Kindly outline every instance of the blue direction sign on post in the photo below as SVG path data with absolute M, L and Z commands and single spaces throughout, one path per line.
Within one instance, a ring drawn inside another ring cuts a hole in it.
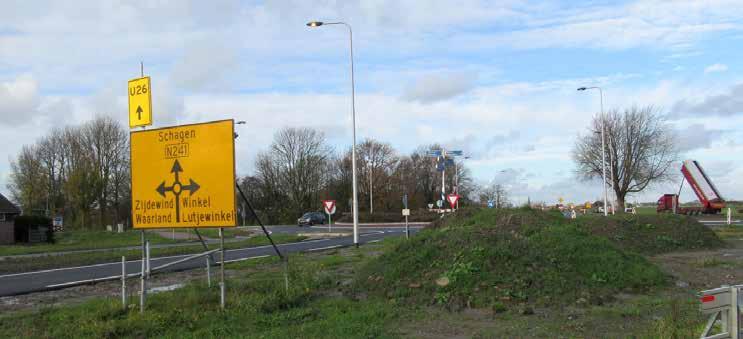
M 492 200 L 488 200 L 487 204 L 488 206 L 488 208 L 493 208 L 494 206 L 494 201 Z

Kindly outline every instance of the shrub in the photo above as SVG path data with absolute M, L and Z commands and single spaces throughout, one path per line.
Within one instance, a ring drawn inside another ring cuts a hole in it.
M 54 243 L 54 234 L 52 225 L 52 221 L 50 218 L 42 216 L 26 215 L 15 217 L 14 223 L 15 241 L 18 242 L 28 243 L 30 239 L 30 234 L 33 230 L 37 230 L 40 228 L 46 228 L 46 238 L 48 243 Z

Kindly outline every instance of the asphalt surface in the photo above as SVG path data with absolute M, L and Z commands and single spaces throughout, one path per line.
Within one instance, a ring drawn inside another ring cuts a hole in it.
M 101 281 L 121 279 L 123 265 L 119 262 L 43 270 L 39 271 L 0 275 L 0 296 L 9 296 L 58 289 Z M 353 236 L 335 236 L 326 238 L 277 245 L 281 253 L 287 253 L 319 251 L 342 247 L 353 246 Z M 384 238 L 394 236 L 405 236 L 405 227 L 400 225 L 388 226 L 367 225 L 360 229 L 359 245 L 379 241 Z M 229 250 L 225 251 L 225 263 L 277 255 L 274 248 L 269 245 L 265 246 Z M 273 226 L 268 228 L 271 233 L 327 233 L 327 226 L 299 227 L 293 226 Z M 176 264 L 162 270 L 162 272 L 180 271 L 205 267 L 205 258 L 201 258 Z M 150 259 L 150 265 L 152 269 L 181 260 L 192 255 L 178 255 Z M 125 262 L 128 279 L 141 275 L 141 260 L 134 260 Z M 347 226 L 334 226 L 332 228 L 334 232 L 350 232 L 351 228 Z M 410 227 L 411 234 L 415 233 L 420 227 Z M 220 256 L 218 252 L 213 256 L 219 263 Z M 212 245 L 210 249 L 218 248 Z

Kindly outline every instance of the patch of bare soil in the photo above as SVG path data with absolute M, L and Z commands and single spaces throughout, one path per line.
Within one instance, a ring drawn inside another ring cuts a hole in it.
M 655 256 L 648 258 L 665 272 L 674 278 L 676 286 L 696 291 L 704 290 L 719 287 L 723 285 L 733 285 L 743 283 L 743 241 L 727 241 L 729 247 L 713 250 L 669 253 Z
M 100 282 L 93 284 L 77 286 L 53 291 L 49 291 L 16 296 L 0 297 L 0 313 L 36 309 L 43 307 L 79 304 L 96 297 L 121 297 L 121 281 Z M 152 275 L 148 281 L 148 291 L 159 290 L 170 287 L 174 288 L 191 281 L 201 279 L 206 280 L 206 271 L 201 269 Z M 132 303 L 137 302 L 140 289 L 140 281 L 138 277 L 127 279 L 127 295 Z M 212 274 L 212 283 L 216 283 L 218 277 L 213 269 Z M 230 271 L 226 270 L 228 276 Z

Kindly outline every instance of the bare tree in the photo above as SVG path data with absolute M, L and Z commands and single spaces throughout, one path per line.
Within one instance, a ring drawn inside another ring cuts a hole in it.
M 601 130 L 604 125 L 606 138 L 607 184 L 613 186 L 620 212 L 624 210 L 625 198 L 628 193 L 641 192 L 651 184 L 669 179 L 669 166 L 679 157 L 673 134 L 660 110 L 652 106 L 646 107 L 632 107 L 621 112 L 617 110 L 610 111 L 603 116 L 599 115 L 594 118 L 588 133 L 578 137 L 573 152 L 573 158 L 577 165 L 577 173 L 582 179 L 602 178 L 602 153 Z
M 383 143 L 372 139 L 367 139 L 357 146 L 357 171 L 359 174 L 359 194 L 367 198 L 359 200 L 360 207 L 369 207 L 369 211 L 372 212 L 372 202 L 376 203 L 380 210 L 386 210 L 390 208 L 392 203 L 399 201 L 401 197 L 393 197 L 399 194 L 399 187 L 393 187 L 394 182 L 392 177 L 399 163 L 399 159 L 391 145 L 387 143 Z M 379 204 L 384 202 L 384 206 Z
M 492 185 L 487 185 L 483 187 L 479 190 L 479 197 L 480 203 L 487 203 L 492 200 L 495 208 L 503 208 L 510 205 L 508 196 L 509 194 L 507 189 L 504 185 L 500 184 L 494 184 Z
M 288 205 L 287 211 L 296 215 L 305 211 L 318 209 L 320 205 L 320 194 L 322 189 L 326 187 L 328 160 L 332 150 L 326 145 L 323 133 L 309 128 L 284 128 L 275 134 L 269 152 L 259 154 L 257 162 L 258 176 L 263 183 L 266 190 L 267 196 L 281 199 L 272 201 L 275 205 L 283 201 Z

